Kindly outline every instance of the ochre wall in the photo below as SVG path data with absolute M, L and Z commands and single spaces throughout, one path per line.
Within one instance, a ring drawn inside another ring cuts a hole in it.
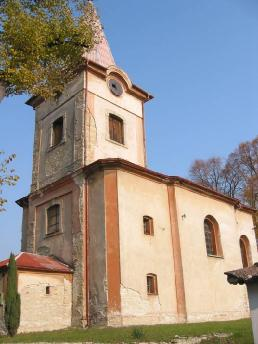
M 131 174 L 126 172 L 118 171 L 118 193 L 120 237 L 121 284 L 121 305 L 122 321 L 123 325 L 140 324 L 172 323 L 177 321 L 177 308 L 172 243 L 167 189 L 166 185 Z M 158 295 L 147 295 L 146 276 L 149 272 L 157 275 L 158 285 Z M 144 235 L 143 226 L 143 215 L 151 216 L 154 221 L 154 236 L 150 236 Z
M 87 107 L 86 130 L 86 165 L 96 160 L 113 157 L 114 158 L 122 158 L 142 166 L 145 166 L 145 154 L 143 114 L 143 106 L 142 101 L 124 91 L 123 95 L 117 97 L 112 94 L 109 89 L 106 81 L 89 72 L 87 74 Z M 124 122 L 125 145 L 122 145 L 109 140 L 109 122 L 108 120 L 109 112 L 122 118 Z
M 216 320 L 238 319 L 249 316 L 249 310 L 246 290 L 244 286 L 233 286 L 228 283 L 224 272 L 242 267 L 239 239 L 241 235 L 246 235 L 250 242 L 253 262 L 257 261 L 258 257 L 252 219 L 252 214 L 236 209 L 230 204 L 179 186 L 175 186 L 175 195 L 176 203 L 172 204 L 176 211 L 177 221 L 173 217 L 170 221 L 171 204 L 168 203 L 168 185 L 123 171 L 118 171 L 119 238 L 120 246 L 121 281 L 121 324 L 126 325 L 135 324 L 170 323 L 183 321 L 194 322 Z M 220 232 L 223 257 L 212 257 L 207 255 L 203 222 L 207 215 L 213 216 L 218 223 Z M 185 289 L 185 295 L 176 293 L 174 252 L 172 246 L 171 226 L 178 226 L 181 254 L 178 258 L 182 263 L 183 285 Z M 158 296 L 148 296 L 146 288 L 146 276 L 149 272 L 158 276 Z M 143 232 L 143 215 L 150 215 L 154 220 L 154 236 L 146 236 Z M 179 303 L 186 311 L 186 316 L 178 313 Z
M 249 316 L 248 300 L 245 286 L 233 286 L 228 283 L 224 272 L 236 269 L 242 267 L 241 257 L 239 243 L 239 237 L 243 234 L 248 236 L 252 249 L 252 257 L 255 262 L 258 258 L 251 214 L 246 213 L 242 211 L 235 210 L 233 206 L 224 202 L 187 190 L 181 187 L 176 187 L 176 203 L 178 214 L 178 221 L 182 253 L 183 271 L 186 298 L 187 320 L 190 322 L 233 319 L 245 317 Z M 223 258 L 207 256 L 203 222 L 207 215 L 211 215 L 215 218 L 219 225 L 223 254 Z
M 39 272 L 19 271 L 18 276 L 18 291 L 21 297 L 21 318 L 20 322 L 19 333 L 25 332 L 42 331 L 50 331 L 65 328 L 71 326 L 72 275 L 68 274 L 42 273 Z M 50 294 L 46 295 L 46 287 L 50 285 Z

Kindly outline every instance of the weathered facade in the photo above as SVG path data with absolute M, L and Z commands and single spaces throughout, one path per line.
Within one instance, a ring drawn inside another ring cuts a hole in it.
M 18 291 L 21 301 L 21 310 L 20 325 L 18 331 L 19 333 L 28 332 L 50 330 L 56 330 L 71 326 L 71 322 L 72 270 L 67 266 L 58 261 L 49 258 L 27 253 L 20 253 L 16 258 L 18 285 Z M 7 285 L 7 271 L 9 260 L 0 263 L 0 294 L 5 296 Z M 0 330 L 5 331 L 4 320 L 4 298 L 3 296 L 0 308 Z
M 248 244 L 249 260 L 257 260 L 257 250 L 252 217 L 254 210 L 240 204 L 240 202 L 179 177 L 170 177 L 146 169 L 146 156 L 144 118 L 144 103 L 153 97 L 132 83 L 126 73 L 116 66 L 105 38 L 88 58 L 85 67 L 74 81 L 69 84 L 60 98 L 44 101 L 38 97 L 33 97 L 27 102 L 36 110 L 33 167 L 33 177 L 30 195 L 17 202 L 23 207 L 22 250 L 36 254 L 56 257 L 73 268 L 73 283 L 71 299 L 71 315 L 66 325 L 80 326 L 99 325 L 119 326 L 135 324 L 152 324 L 234 319 L 247 317 L 249 313 L 246 291 L 243 287 L 235 288 L 227 283 L 223 273 L 241 264 L 241 249 L 239 241 L 242 236 Z M 63 313 L 62 317 L 69 317 L 68 313 Z M 32 330 L 25 326 L 21 330 Z

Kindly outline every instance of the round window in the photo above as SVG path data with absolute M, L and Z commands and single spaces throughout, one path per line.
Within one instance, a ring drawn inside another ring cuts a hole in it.
M 121 96 L 123 92 L 123 90 L 122 86 L 118 81 L 114 79 L 110 79 L 108 83 L 109 88 L 112 93 L 117 96 Z

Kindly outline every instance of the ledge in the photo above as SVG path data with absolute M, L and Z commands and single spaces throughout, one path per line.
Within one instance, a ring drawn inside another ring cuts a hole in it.
M 220 259 L 224 259 L 224 256 L 220 256 L 207 254 L 207 257 L 216 258 Z

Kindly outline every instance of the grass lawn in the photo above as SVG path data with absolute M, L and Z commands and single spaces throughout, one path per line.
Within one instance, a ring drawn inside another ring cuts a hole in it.
M 53 342 L 81 342 L 116 343 L 121 343 L 144 342 L 171 342 L 176 335 L 189 337 L 194 336 L 200 336 L 205 334 L 220 333 L 233 333 L 233 337 L 230 339 L 216 339 L 204 342 L 206 343 L 219 344 L 237 343 L 235 344 L 253 344 L 253 340 L 251 326 L 251 322 L 248 318 L 242 320 L 223 322 L 213 322 L 193 324 L 173 325 L 164 325 L 146 326 L 119 328 L 107 328 L 103 329 L 97 328 L 83 329 L 70 329 L 59 331 L 34 333 L 19 335 L 13 338 L 5 337 L 0 337 L 0 343 L 18 343 Z

